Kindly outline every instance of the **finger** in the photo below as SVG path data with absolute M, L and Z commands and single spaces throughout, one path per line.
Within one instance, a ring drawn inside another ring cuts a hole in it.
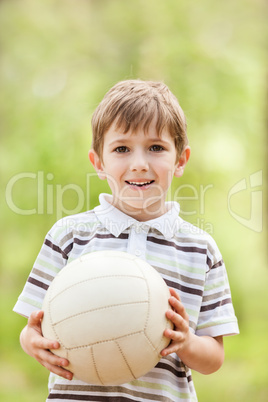
M 180 298 L 178 294 L 175 290 L 176 289 L 170 288 L 169 289 L 171 296 L 175 297 L 176 298 L 180 301 Z
M 173 337 L 170 335 L 174 332 L 177 333 L 181 332 L 183 334 L 188 333 L 189 329 L 189 324 L 187 320 L 186 320 L 181 316 L 172 310 L 168 310 L 166 313 L 166 317 L 172 322 L 174 326 L 174 330 L 168 329 L 168 327 L 165 331 L 166 336 L 171 339 L 177 339 Z
M 184 320 L 182 316 L 172 310 L 168 310 L 166 313 L 166 317 L 172 322 L 177 329 L 182 330 L 182 327 L 184 327 Z
M 176 297 L 172 296 L 169 300 L 171 307 L 186 320 L 188 321 L 188 317 L 189 318 L 184 306 Z
M 172 341 L 176 342 L 180 342 L 184 340 L 185 336 L 183 332 L 181 331 L 175 331 L 168 328 L 164 332 L 164 336 L 168 338 Z
M 65 367 L 69 365 L 69 361 L 66 359 L 62 357 L 58 356 L 47 350 L 41 350 L 39 354 L 40 361 L 45 362 L 46 362 L 51 365 Z
M 173 353 L 177 353 L 179 349 L 179 344 L 171 342 L 169 346 L 161 351 L 160 353 L 162 356 L 166 356 Z
M 51 372 L 62 377 L 67 379 L 70 380 L 73 378 L 73 373 L 59 366 L 53 365 L 47 362 L 46 362 L 42 365 L 45 367 Z
M 45 338 L 41 335 L 35 337 L 35 347 L 39 349 L 46 350 L 54 349 L 58 349 L 60 346 L 59 342 L 58 342 L 54 340 L 50 340 L 46 338 Z
M 55 350 L 59 349 L 61 345 L 60 344 L 59 342 L 54 340 L 50 340 L 46 338 L 43 338 L 43 345 L 44 345 L 43 349 Z

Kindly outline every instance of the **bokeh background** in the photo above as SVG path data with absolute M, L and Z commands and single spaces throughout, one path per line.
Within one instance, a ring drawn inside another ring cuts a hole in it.
M 239 320 L 241 335 L 225 339 L 226 359 L 222 370 L 208 377 L 193 373 L 200 402 L 251 401 L 268 401 L 267 338 L 267 239 L 266 235 L 267 213 L 267 128 L 266 35 L 267 3 L 263 0 L 188 1 L 168 0 L 66 0 L 62 1 L 2 0 L 0 4 L 0 145 L 1 221 L 0 295 L 1 305 L 0 346 L 0 401 L 36 402 L 45 400 L 47 393 L 47 371 L 21 351 L 19 344 L 19 332 L 26 323 L 25 319 L 11 312 L 47 232 L 56 220 L 67 214 L 78 213 L 97 205 L 99 192 L 108 191 L 107 185 L 96 178 L 88 161 L 87 154 L 91 141 L 90 119 L 94 109 L 107 90 L 119 80 L 131 78 L 163 80 L 177 96 L 186 114 L 192 155 L 183 177 L 174 181 L 169 197 L 180 201 L 184 218 L 212 234 L 221 249 L 227 267 L 235 309 Z

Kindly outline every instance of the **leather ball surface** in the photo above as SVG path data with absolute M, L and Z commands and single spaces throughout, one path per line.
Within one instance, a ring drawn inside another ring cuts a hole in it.
M 146 262 L 128 253 L 117 251 L 98 251 L 81 256 L 65 266 L 54 279 L 47 291 L 43 304 L 44 316 L 42 323 L 43 336 L 49 339 L 58 341 L 62 347 L 51 352 L 68 359 L 70 363 L 67 369 L 74 373 L 75 378 L 88 383 L 102 385 L 116 385 L 131 381 L 147 373 L 157 364 L 161 357 L 160 352 L 169 344 L 169 340 L 163 336 L 164 328 L 172 328 L 172 324 L 165 316 L 166 311 L 170 308 L 168 300 L 170 295 L 167 285 L 157 271 Z

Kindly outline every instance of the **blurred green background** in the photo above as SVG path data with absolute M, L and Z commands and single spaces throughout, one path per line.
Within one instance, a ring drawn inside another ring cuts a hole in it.
M 208 377 L 193 373 L 200 402 L 251 401 L 268 401 L 267 338 L 267 239 L 266 235 L 267 213 L 267 145 L 266 30 L 267 8 L 264 0 L 189 1 L 163 0 L 66 0 L 62 1 L 2 0 L 0 4 L 0 106 L 1 230 L 0 295 L 1 300 L 0 353 L 0 401 L 36 402 L 45 400 L 47 393 L 47 371 L 20 350 L 18 336 L 26 321 L 12 310 L 47 232 L 56 220 L 67 214 L 77 213 L 97 205 L 99 193 L 109 189 L 95 177 L 87 158 L 91 140 L 90 118 L 94 109 L 107 90 L 119 80 L 131 78 L 163 80 L 177 96 L 187 117 L 192 156 L 183 177 L 174 181 L 169 197 L 180 201 L 184 218 L 211 233 L 219 245 L 225 260 L 231 285 L 234 305 L 239 320 L 241 335 L 225 339 L 226 359 L 222 370 Z

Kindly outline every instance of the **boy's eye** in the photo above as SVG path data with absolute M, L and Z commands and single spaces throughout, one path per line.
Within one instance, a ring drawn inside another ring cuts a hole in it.
M 115 151 L 115 152 L 119 153 L 123 153 L 128 152 L 128 148 L 125 146 L 120 146 L 116 148 Z
M 159 152 L 165 149 L 161 146 L 159 145 L 152 145 L 150 148 L 151 151 L 155 152 Z

